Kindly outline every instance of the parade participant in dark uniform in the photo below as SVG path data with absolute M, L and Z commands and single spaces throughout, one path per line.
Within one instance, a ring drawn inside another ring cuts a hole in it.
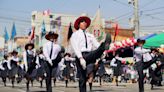
M 36 76 L 36 72 L 37 74 L 35 67 L 36 66 L 35 59 L 36 61 L 34 50 L 33 52 L 34 46 L 34 44 L 32 43 L 27 43 L 25 46 L 25 50 L 23 54 L 23 56 L 25 67 L 26 75 L 25 75 L 27 82 L 26 83 L 27 91 L 29 91 L 29 86 L 30 80 L 32 85 L 33 87 L 33 81 Z
M 143 48 L 143 46 L 145 42 L 145 40 L 142 40 L 138 39 L 137 41 L 138 47 L 135 48 L 134 52 L 134 56 L 133 56 L 136 63 L 135 64 L 136 68 L 138 72 L 139 77 L 138 81 L 139 87 L 139 92 L 144 92 L 144 77 L 143 70 L 148 68 L 149 66 L 150 68 L 150 64 L 151 65 L 158 59 L 156 57 L 152 58 L 151 59 L 151 55 L 150 57 L 149 54 L 150 50 L 146 49 Z M 146 57 L 145 59 L 145 55 L 147 55 Z
M 60 52 L 61 50 L 61 46 L 57 44 L 57 42 L 58 34 L 55 33 L 51 31 L 44 37 L 49 41 L 45 44 L 44 43 L 43 49 L 43 53 L 46 58 L 45 68 L 46 72 L 46 88 L 47 92 L 52 92 L 52 85 L 51 81 L 52 75 L 52 69 L 57 67 L 59 62 L 61 61 L 61 56 Z
M 17 79 L 16 77 L 17 83 L 20 83 L 24 77 L 26 73 L 25 69 L 23 68 L 25 68 L 24 63 L 23 59 L 22 61 L 23 57 L 22 56 L 22 59 L 19 60 L 18 65 L 18 75 Z
M 153 64 L 151 66 L 149 69 L 149 70 L 151 81 L 150 82 L 152 91 L 154 89 L 154 85 L 158 86 L 162 86 L 161 82 L 162 80 L 162 75 L 161 70 L 163 66 L 162 62 L 161 57 L 158 57 L 158 60 Z M 160 56 L 160 55 L 157 49 L 151 49 L 151 55 L 152 57 L 159 56 Z
M 18 63 L 20 60 L 18 56 L 18 52 L 15 50 L 13 50 L 12 54 L 11 52 L 12 56 L 12 57 L 10 61 L 11 69 L 9 72 L 9 78 L 10 78 L 12 83 L 12 87 L 14 87 L 15 78 L 18 77 Z
M 64 58 L 62 58 L 61 62 L 63 65 L 64 70 L 63 68 L 63 74 L 62 74 L 64 78 L 66 86 L 67 88 L 68 84 L 68 79 L 69 79 L 72 77 L 70 76 L 71 72 L 71 67 L 72 69 L 71 65 L 72 61 L 76 60 L 73 58 L 71 58 L 71 54 L 69 53 L 65 53 Z
M 8 75 L 10 69 L 11 69 L 9 60 L 8 59 L 8 55 L 4 55 L 4 60 L 1 61 L 0 66 L 0 73 L 1 71 L 0 76 L 1 77 L 5 87 L 6 85 L 6 79 Z
M 117 87 L 118 85 L 118 77 L 121 76 L 122 72 L 122 60 L 124 60 L 120 57 L 119 56 L 120 52 L 121 53 L 119 50 L 115 52 L 115 57 L 111 60 L 111 64 L 109 64 L 113 67 L 114 73 L 116 84 Z
M 40 87 L 42 88 L 44 77 L 45 79 L 45 70 L 44 66 L 45 62 L 45 56 L 43 55 L 43 51 L 41 47 L 39 51 L 38 49 L 36 52 L 37 56 L 36 54 L 36 63 L 38 68 L 37 71 L 37 79 L 40 83 L 41 84 Z
M 106 48 L 107 50 L 111 41 L 111 37 L 108 33 L 106 36 L 105 42 L 104 42 L 100 45 L 94 36 L 85 30 L 89 27 L 89 26 L 91 22 L 90 18 L 85 16 L 82 16 L 80 17 L 75 21 L 74 26 L 77 31 L 74 32 L 71 37 L 70 41 L 76 56 L 77 56 L 77 60 L 76 60 L 78 72 L 79 74 L 79 87 L 80 92 L 86 92 L 86 80 L 87 82 L 86 73 L 86 66 L 91 63 L 95 63 L 96 61 L 96 59 L 100 58 Z M 93 50 L 93 47 L 98 48 L 95 50 Z

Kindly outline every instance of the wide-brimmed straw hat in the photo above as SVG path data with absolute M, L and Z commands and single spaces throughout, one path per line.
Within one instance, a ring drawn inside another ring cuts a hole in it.
M 57 39 L 58 38 L 58 34 L 52 31 L 51 31 L 47 33 L 45 37 L 48 41 L 49 40 L 52 38 L 53 39 Z
M 80 16 L 79 19 L 78 17 L 74 23 L 74 27 L 77 31 L 79 28 L 79 26 L 80 22 L 85 21 L 87 24 L 87 28 L 88 28 L 91 22 L 91 19 L 89 17 L 85 16 Z

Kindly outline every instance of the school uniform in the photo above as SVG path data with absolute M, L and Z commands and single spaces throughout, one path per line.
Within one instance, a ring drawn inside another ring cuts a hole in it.
M 114 76 L 118 76 L 116 77 L 121 76 L 123 70 L 122 67 L 122 63 L 121 62 L 122 58 L 118 57 L 114 57 L 116 58 L 113 58 L 110 65 L 113 67 L 114 72 Z
M 150 64 L 151 65 L 157 60 L 156 56 L 155 58 L 153 58 L 149 55 L 148 55 L 150 51 L 151 50 L 145 49 L 142 47 L 136 47 L 134 51 L 134 53 L 135 65 L 138 72 L 139 77 L 138 81 L 139 87 L 139 92 L 144 92 L 144 77 L 143 70 L 148 68 L 149 66 L 150 68 Z
M 39 77 L 44 78 L 45 77 L 44 73 L 45 75 L 45 66 L 44 68 L 45 64 L 45 58 L 43 54 L 39 54 L 38 56 L 37 54 L 36 61 L 37 67 L 36 65 L 37 69 L 37 79 L 39 79 Z
M 29 90 L 29 82 L 34 80 L 36 77 L 37 71 L 35 67 L 36 65 L 35 60 L 36 62 L 36 59 L 34 51 L 30 50 L 28 50 L 26 49 L 23 54 L 23 57 L 25 66 L 25 70 L 26 72 L 25 77 L 27 81 L 26 85 L 27 89 L 28 92 Z M 33 87 L 33 82 L 32 85 Z
M 0 78 L 1 76 L 3 83 L 4 81 L 4 86 L 6 86 L 6 79 L 8 76 L 10 68 L 11 69 L 9 60 L 2 60 L 0 63 Z
M 88 65 L 92 63 L 95 63 L 96 61 L 96 59 L 100 58 L 103 53 L 105 49 L 105 45 L 104 43 L 100 45 L 94 36 L 86 31 L 80 29 L 78 30 L 72 34 L 71 39 L 70 38 L 71 44 L 72 46 L 77 59 L 76 62 L 79 79 L 79 84 L 80 92 L 86 92 L 86 80 L 87 82 L 86 73 L 87 73 L 86 69 L 83 69 L 80 63 L 80 62 L 79 58 L 83 57 L 85 59 L 86 63 L 86 65 Z M 98 48 L 95 50 L 93 50 L 93 48 Z
M 9 78 L 11 78 L 15 77 L 18 73 L 18 63 L 20 59 L 17 57 L 15 57 L 13 56 L 10 61 L 11 70 L 9 72 Z
M 44 43 L 43 49 L 43 53 L 45 57 L 46 60 L 45 63 L 46 79 L 46 86 L 47 92 L 52 92 L 52 83 L 51 82 L 52 74 L 56 74 L 51 72 L 55 72 L 59 62 L 61 61 L 61 54 L 60 56 L 61 47 L 57 44 L 53 42 L 49 41 L 45 44 Z M 51 63 L 54 65 L 49 64 Z

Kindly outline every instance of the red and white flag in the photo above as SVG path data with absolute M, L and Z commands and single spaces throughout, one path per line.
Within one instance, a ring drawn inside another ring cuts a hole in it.
M 49 10 L 44 10 L 43 13 L 44 16 L 49 16 L 50 14 L 50 10 L 48 9 Z
M 29 36 L 29 42 L 34 43 L 35 33 L 35 27 L 32 27 L 31 32 Z

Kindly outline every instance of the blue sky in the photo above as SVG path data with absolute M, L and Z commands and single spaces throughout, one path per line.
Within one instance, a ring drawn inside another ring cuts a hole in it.
M 5 27 L 6 26 L 9 33 L 10 33 L 12 26 L 13 22 L 15 22 L 18 34 L 25 34 L 23 30 L 29 28 L 31 23 L 29 22 L 31 19 L 31 12 L 35 10 L 43 12 L 41 11 L 49 9 L 54 13 L 62 13 L 66 14 L 79 15 L 84 12 L 88 13 L 89 16 L 94 16 L 100 4 L 101 13 L 102 17 L 106 19 L 115 19 L 120 23 L 121 27 L 128 27 L 129 22 L 128 21 L 129 18 L 133 17 L 133 5 L 128 4 L 128 0 L 0 0 L 0 32 L 3 32 Z M 156 30 L 154 29 L 160 30 L 164 29 L 164 1 L 162 0 L 139 0 L 139 8 L 141 12 L 140 13 L 140 23 L 141 29 L 146 30 Z

